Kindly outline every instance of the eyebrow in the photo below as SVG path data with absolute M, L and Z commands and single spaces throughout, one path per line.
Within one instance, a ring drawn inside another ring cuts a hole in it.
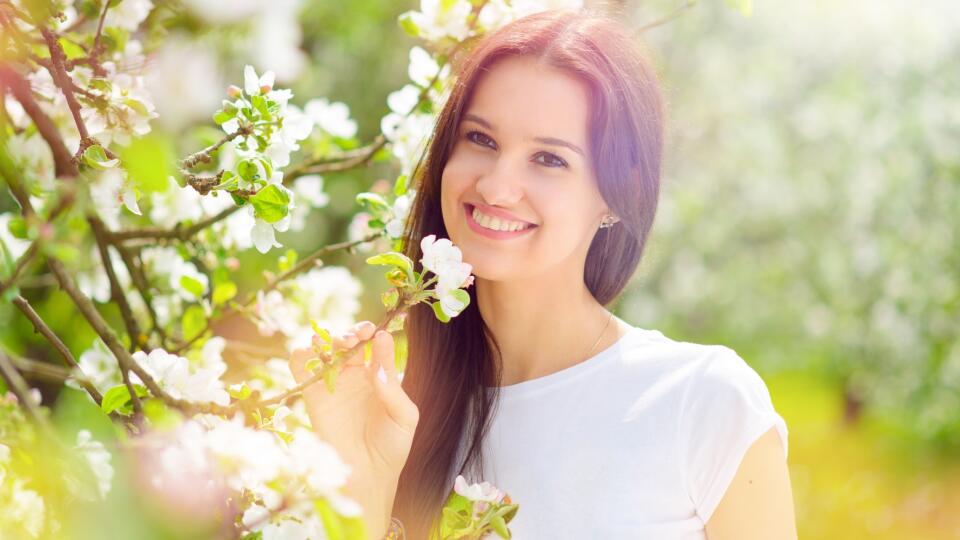
M 582 156 L 586 156 L 585 152 L 578 146 L 562 139 L 551 137 L 535 137 L 534 140 L 541 143 L 556 146 L 566 147 Z M 496 130 L 491 123 L 474 114 L 468 113 L 463 118 L 464 121 L 469 120 L 481 125 L 491 130 Z

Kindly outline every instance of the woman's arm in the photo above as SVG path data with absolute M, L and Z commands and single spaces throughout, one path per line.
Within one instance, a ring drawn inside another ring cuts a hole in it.
M 784 456 L 783 444 L 775 428 L 772 428 L 752 445 L 745 455 L 729 487 L 705 527 L 707 538 L 711 540 L 795 540 L 797 536 L 793 499 L 789 473 Z

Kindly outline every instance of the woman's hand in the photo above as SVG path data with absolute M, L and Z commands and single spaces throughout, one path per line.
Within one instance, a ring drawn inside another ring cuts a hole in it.
M 379 530 L 384 510 L 388 522 L 398 479 L 408 457 L 419 418 L 418 407 L 408 398 L 396 374 L 393 335 L 381 330 L 373 338 L 371 363 L 365 367 L 362 346 L 346 361 L 336 379 L 335 391 L 331 394 L 322 380 L 303 391 L 306 407 L 313 427 L 322 440 L 332 445 L 352 469 L 346 491 L 365 507 L 371 532 Z M 333 338 L 334 349 L 348 349 L 373 336 L 376 326 L 367 320 L 353 326 L 351 331 Z M 307 360 L 316 356 L 311 348 L 294 350 L 290 360 L 291 371 L 299 384 L 314 375 L 304 368 Z M 382 367 L 386 374 L 386 381 L 381 381 L 377 371 Z

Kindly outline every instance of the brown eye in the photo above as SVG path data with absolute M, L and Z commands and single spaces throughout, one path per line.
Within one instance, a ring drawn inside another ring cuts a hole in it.
M 486 146 L 495 149 L 496 147 L 495 143 L 487 136 L 481 132 L 477 131 L 470 131 L 466 134 L 466 138 L 471 141 L 482 146 Z
M 561 158 L 553 154 L 544 152 L 537 155 L 535 161 L 549 167 L 567 167 L 567 163 Z M 545 161 L 537 159 L 541 157 L 547 158 Z

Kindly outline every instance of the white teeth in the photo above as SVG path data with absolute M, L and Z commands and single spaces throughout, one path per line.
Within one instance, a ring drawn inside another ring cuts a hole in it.
M 508 221 L 482 214 L 475 206 L 472 213 L 472 215 L 475 221 L 483 227 L 488 229 L 502 231 L 515 231 L 524 229 L 529 227 L 530 225 L 524 223 Z

